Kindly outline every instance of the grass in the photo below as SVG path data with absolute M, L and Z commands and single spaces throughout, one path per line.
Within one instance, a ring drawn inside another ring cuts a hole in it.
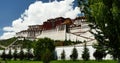
M 56 61 L 52 61 L 49 63 L 117 63 L 117 61 L 110 60 L 98 61 L 93 60 L 87 61 L 80 60 L 76 61 L 68 60 L 62 61 L 64 60 L 60 60 Z M 10 61 L 4 62 L 6 61 L 0 61 L 2 63 L 44 63 L 41 61 Z
M 0 63 L 43 63 L 40 61 L 0 61 Z
M 80 60 L 76 61 L 69 60 L 67 61 L 53 61 L 50 63 L 117 63 L 117 61 L 110 60 L 98 61 L 93 60 L 87 61 Z

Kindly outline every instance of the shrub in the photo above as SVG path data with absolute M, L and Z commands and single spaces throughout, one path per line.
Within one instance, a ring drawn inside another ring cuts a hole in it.
M 85 48 L 83 52 L 82 57 L 84 61 L 88 61 L 90 56 L 89 57 L 89 53 L 88 50 L 89 52 L 88 48 Z
M 17 60 L 18 56 L 17 50 L 16 48 L 13 54 L 14 61 L 15 60 Z
M 93 47 L 96 49 L 94 53 L 93 52 L 93 56 L 94 56 L 96 60 L 99 60 L 97 61 L 104 59 L 102 58 L 106 57 L 107 54 L 110 54 L 115 53 L 112 49 L 108 48 L 104 45 L 98 41 L 98 43 L 93 44 Z M 105 51 L 109 50 L 108 51 L 108 52 Z
M 64 60 L 65 60 L 65 55 L 66 57 L 64 49 L 61 54 L 61 59 Z
M 83 43 L 85 43 L 84 47 L 84 51 L 83 52 L 82 57 L 84 61 L 88 61 L 90 56 L 89 54 L 89 50 L 86 46 L 86 41 Z
M 19 53 L 19 59 L 22 60 L 26 57 L 25 56 L 23 49 L 21 49 Z
M 95 59 L 99 61 L 100 59 L 101 61 L 103 57 L 107 55 L 102 51 L 96 50 L 93 54 L 93 55 L 95 58 Z
M 76 60 L 78 57 L 78 53 L 76 48 L 74 46 L 71 56 L 70 54 L 70 58 L 73 60 Z
M 7 56 L 5 52 L 5 50 L 4 50 L 1 56 L 2 59 L 5 60 L 6 60 L 6 56 Z
M 49 49 L 46 49 L 44 52 L 43 56 L 42 54 L 42 59 L 43 63 L 50 63 L 52 53 L 51 53 Z
M 65 40 L 64 42 L 64 46 L 71 45 L 72 45 L 72 41 L 70 40 Z
M 34 57 L 30 49 L 28 49 L 26 54 L 25 55 L 27 60 L 32 60 L 33 56 Z
M 13 56 L 12 55 L 11 49 L 10 49 L 8 54 L 7 57 L 10 61 L 11 60 Z

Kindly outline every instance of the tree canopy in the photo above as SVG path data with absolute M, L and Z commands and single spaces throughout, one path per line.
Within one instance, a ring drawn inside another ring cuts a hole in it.
M 120 14 L 120 0 L 108 0 L 110 1 L 106 0 L 78 0 L 79 4 L 79 7 L 83 9 L 82 11 L 85 13 L 85 17 L 86 17 L 88 22 L 90 22 L 90 25 L 89 25 L 91 28 L 91 33 L 94 34 L 95 37 L 99 45 L 105 46 L 103 47 L 108 49 L 107 50 L 115 51 L 114 52 L 114 56 L 115 54 L 120 61 L 120 25 L 119 27 L 120 23 L 120 18 L 119 20 Z
M 44 62 L 45 58 L 46 58 L 46 61 L 45 62 L 48 60 L 49 61 L 54 59 L 55 45 L 54 45 L 54 41 L 48 38 L 41 38 L 41 39 L 39 39 L 38 41 L 37 40 L 34 49 L 35 58 L 36 58 L 36 60 L 41 60 L 42 58 L 43 62 Z M 48 55 L 49 53 L 50 55 Z M 49 56 L 49 57 L 46 57 Z M 50 52 L 48 53 L 48 52 Z M 46 56 L 47 55 L 47 56 Z

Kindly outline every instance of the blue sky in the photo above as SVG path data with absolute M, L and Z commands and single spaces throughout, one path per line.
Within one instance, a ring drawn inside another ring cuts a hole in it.
M 4 33 L 3 28 L 3 27 L 10 26 L 12 25 L 12 21 L 13 21 L 19 18 L 21 15 L 22 14 L 24 13 L 27 8 L 28 10 L 29 5 L 35 2 L 37 0 L 0 0 L 0 36 Z M 75 7 L 77 4 L 77 0 L 75 0 L 74 3 L 75 3 L 73 7 Z M 47 2 L 50 0 L 42 0 L 42 2 Z
M 2 28 L 6 26 L 10 26 L 12 23 L 12 21 L 20 17 L 20 16 L 25 10 L 26 9 L 27 9 L 30 4 L 36 1 L 34 0 L 0 0 L 0 35 L 4 34 L 3 33 L 3 32 Z

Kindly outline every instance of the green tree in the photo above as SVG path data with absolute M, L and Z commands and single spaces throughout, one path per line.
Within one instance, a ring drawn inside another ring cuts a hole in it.
M 95 58 L 95 59 L 99 61 L 102 60 L 105 55 L 105 53 L 103 51 L 97 50 L 93 53 L 93 55 Z
M 54 41 L 48 38 L 42 38 L 38 40 L 37 40 L 35 45 L 34 50 L 35 59 L 37 60 L 41 60 L 42 59 L 43 61 L 42 57 L 44 57 L 44 53 L 48 54 L 45 52 L 47 48 L 49 53 L 49 50 L 51 52 L 50 55 L 50 60 L 53 60 L 55 56 L 53 56 L 54 54 L 55 48 Z M 49 57 L 48 56 L 48 58 L 49 58 Z
M 12 55 L 11 49 L 10 49 L 8 54 L 7 57 L 10 61 L 11 60 L 13 56 Z
M 17 60 L 18 56 L 17 49 L 15 49 L 13 55 L 14 60 Z
M 5 60 L 6 60 L 6 55 L 5 50 L 4 50 L 1 56 L 2 59 Z
M 82 57 L 84 61 L 88 61 L 90 56 L 89 54 L 89 50 L 86 45 L 86 41 L 84 41 L 84 48 L 83 52 Z
M 44 49 L 44 55 L 43 53 L 41 57 L 43 62 L 44 63 L 50 63 L 51 59 L 52 52 L 48 49 L 46 49 L 45 51 Z
M 81 3 L 84 7 L 83 11 L 85 14 L 86 19 L 87 17 L 87 22 L 88 20 L 91 24 L 90 25 L 91 29 L 91 33 L 93 33 L 97 41 L 98 42 L 107 48 L 108 48 L 107 50 L 109 51 L 110 50 L 116 53 L 113 53 L 115 57 L 119 60 L 119 63 L 120 63 L 120 25 L 119 27 L 120 21 L 119 17 L 120 15 L 120 3 L 119 5 L 120 1 L 118 0 L 108 0 L 110 1 L 106 0 L 78 0 L 79 2 L 79 6 L 81 6 Z
M 31 48 L 30 50 L 28 47 L 27 52 L 25 55 L 27 60 L 32 60 L 33 58 L 34 57 L 32 51 L 31 53 Z
M 93 54 L 93 55 L 96 59 L 96 60 L 100 61 L 98 60 L 103 60 L 104 56 L 105 58 L 107 53 L 106 52 L 107 48 L 99 42 L 97 43 L 99 44 L 94 44 L 93 47 L 97 49 L 96 50 Z
M 23 45 L 23 48 L 28 48 L 26 49 L 30 48 L 29 49 L 32 48 L 33 48 L 33 41 L 24 39 L 25 40 L 21 41 Z
M 65 56 L 65 51 L 63 50 L 61 54 L 61 59 L 64 60 L 65 60 L 66 54 Z
M 74 61 L 78 58 L 78 53 L 76 48 L 74 46 L 71 56 L 70 54 L 70 58 Z
M 71 45 L 72 45 L 72 41 L 70 40 L 65 40 L 64 42 L 64 46 Z
M 108 53 L 112 55 L 113 60 L 117 60 L 116 52 L 113 50 L 109 50 L 109 52 Z
M 22 60 L 25 58 L 25 55 L 23 50 L 22 47 L 19 53 L 19 59 Z

